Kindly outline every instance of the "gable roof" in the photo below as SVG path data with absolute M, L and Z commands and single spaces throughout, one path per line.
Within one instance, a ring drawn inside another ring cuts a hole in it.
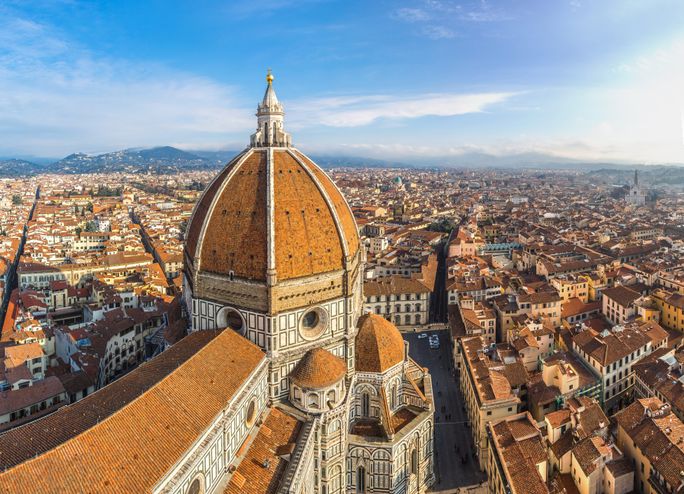
M 0 437 L 0 458 L 2 466 L 9 469 L 0 474 L 0 492 L 46 494 L 56 492 L 111 493 L 150 492 L 154 487 L 206 430 L 265 358 L 258 347 L 233 331 L 219 331 L 199 331 L 188 336 L 156 358 L 92 395 L 45 418 L 11 431 Z M 83 468 L 83 459 L 86 455 L 88 468 Z

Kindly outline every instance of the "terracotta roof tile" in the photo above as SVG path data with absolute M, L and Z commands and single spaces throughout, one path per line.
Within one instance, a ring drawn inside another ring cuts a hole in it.
M 346 372 L 346 365 L 344 361 L 322 348 L 314 348 L 306 353 L 291 372 L 288 377 L 297 385 L 307 388 L 324 388 L 333 385 L 345 376 Z
M 53 415 L 13 431 L 14 444 L 4 435 L 0 437 L 2 457 L 6 465 L 16 464 L 18 459 L 13 448 L 19 443 L 22 451 L 28 450 L 26 444 L 31 438 L 39 444 L 34 454 L 41 449 L 45 452 L 0 474 L 0 492 L 46 494 L 56 492 L 111 493 L 150 492 L 156 484 L 209 426 L 233 395 L 264 358 L 263 351 L 233 331 L 223 331 L 208 341 L 195 353 L 180 362 L 174 360 L 172 350 L 187 341 L 191 342 L 210 337 L 212 332 L 199 332 L 189 336 L 157 358 L 170 354 L 167 365 L 177 364 L 157 381 L 153 380 L 149 389 L 136 382 L 135 376 L 149 366 L 143 365 L 115 383 L 123 382 L 112 394 L 107 387 L 70 407 L 64 407 Z M 61 411 L 75 430 L 61 431 L 60 424 L 49 420 Z M 126 395 L 125 382 L 140 390 L 137 396 Z M 40 432 L 43 420 L 60 429 Z M 85 414 L 86 428 L 79 420 L 78 414 Z M 88 468 L 83 468 L 83 457 L 88 457 Z M 119 392 L 125 397 L 122 405 Z M 99 420 L 98 412 L 106 417 Z M 108 410 L 119 405 L 118 410 Z
M 371 314 L 364 314 L 358 321 L 359 330 L 356 339 L 356 354 L 355 369 L 360 372 L 384 372 L 395 365 L 404 361 L 404 341 L 396 326 L 379 315 Z
M 348 249 L 349 256 L 354 256 L 359 248 L 358 230 L 352 213 L 341 194 L 327 175 L 302 154 L 294 151 L 274 150 L 271 170 L 273 177 L 273 247 L 275 267 L 278 280 L 287 280 L 339 270 L 344 268 L 344 248 Z M 189 226 L 186 244 L 187 254 L 191 261 L 197 256 L 200 262 L 190 268 L 221 274 L 232 272 L 235 277 L 265 282 L 268 259 L 268 171 L 266 150 L 251 149 L 231 162 L 210 185 L 198 203 Z
M 320 168 L 312 162 L 309 158 L 299 151 L 295 151 L 298 157 L 303 160 L 312 171 L 325 190 L 333 205 L 336 211 L 343 229 L 350 257 L 353 256 L 358 252 L 359 244 L 358 229 L 354 217 L 349 208 L 342 194 L 329 176 Z
M 267 252 L 266 232 L 267 226 L 266 195 L 266 159 L 264 151 L 250 153 L 217 197 L 212 214 L 209 218 L 204 237 L 199 248 L 199 265 L 194 268 L 227 275 L 230 270 L 238 277 L 262 281 L 266 280 Z
M 296 442 L 302 423 L 293 417 L 277 408 L 273 408 L 266 418 L 263 425 L 257 434 L 224 491 L 224 494 L 270 494 L 277 491 L 289 461 L 279 455 L 284 446 L 289 450 L 288 446 Z
M 275 257 L 278 280 L 290 279 L 343 269 L 343 254 L 342 245 L 333 215 L 318 187 L 306 171 L 289 153 L 277 150 L 274 154 L 274 191 Z M 345 215 L 351 217 L 351 213 L 348 208 Z

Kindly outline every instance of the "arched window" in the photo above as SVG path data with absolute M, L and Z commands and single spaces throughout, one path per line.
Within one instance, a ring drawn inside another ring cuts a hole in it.
M 310 408 L 317 408 L 319 407 L 319 403 L 318 396 L 316 393 L 309 393 L 307 396 L 307 406 Z
M 410 470 L 411 474 L 416 475 L 418 474 L 418 454 L 417 449 L 414 448 L 411 453 L 410 466 Z
M 366 472 L 364 466 L 358 466 L 356 474 L 356 494 L 365 494 L 366 490 Z
M 405 312 L 411 312 L 411 305 L 409 304 L 405 304 Z
M 397 387 L 396 383 L 392 385 L 390 399 L 391 403 L 390 405 L 392 410 L 396 409 L 398 399 L 397 392 Z
M 329 493 L 336 493 L 340 491 L 341 485 L 341 480 L 342 475 L 340 466 L 335 466 L 332 470 L 330 477 L 330 488 Z
M 371 416 L 370 415 L 370 397 L 368 393 L 364 392 L 362 395 L 362 400 L 361 408 L 362 408 L 361 412 L 362 416 L 367 417 Z
M 407 324 L 408 326 L 411 322 L 411 318 L 410 314 L 406 314 L 404 318 L 406 326 Z
M 420 324 L 422 323 L 422 319 L 420 314 L 416 314 L 415 317 L 415 322 L 416 324 Z

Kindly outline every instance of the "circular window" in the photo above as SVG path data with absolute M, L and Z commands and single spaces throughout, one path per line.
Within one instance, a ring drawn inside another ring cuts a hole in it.
M 236 309 L 230 308 L 223 308 L 218 312 L 216 319 L 218 328 L 229 328 L 240 333 L 244 333 L 245 325 L 244 319 L 240 313 Z
M 253 399 L 248 406 L 246 417 L 246 423 L 247 427 L 252 427 L 255 421 L 256 417 L 256 403 Z
M 327 324 L 327 313 L 321 308 L 316 308 L 309 310 L 302 315 L 299 326 L 300 333 L 304 339 L 310 340 L 318 337 L 325 331 Z
M 200 478 L 196 477 L 192 482 L 189 487 L 187 493 L 188 494 L 203 494 L 204 491 L 202 487 L 202 483 Z

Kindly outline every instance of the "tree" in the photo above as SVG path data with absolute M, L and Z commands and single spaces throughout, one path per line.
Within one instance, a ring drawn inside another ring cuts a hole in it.
M 449 233 L 454 229 L 458 227 L 458 225 L 453 219 L 447 218 L 443 218 L 438 221 L 431 223 L 427 228 L 428 231 L 442 232 Z
M 21 196 L 17 194 L 16 194 L 12 196 L 12 204 L 15 205 L 21 205 L 23 202 Z

